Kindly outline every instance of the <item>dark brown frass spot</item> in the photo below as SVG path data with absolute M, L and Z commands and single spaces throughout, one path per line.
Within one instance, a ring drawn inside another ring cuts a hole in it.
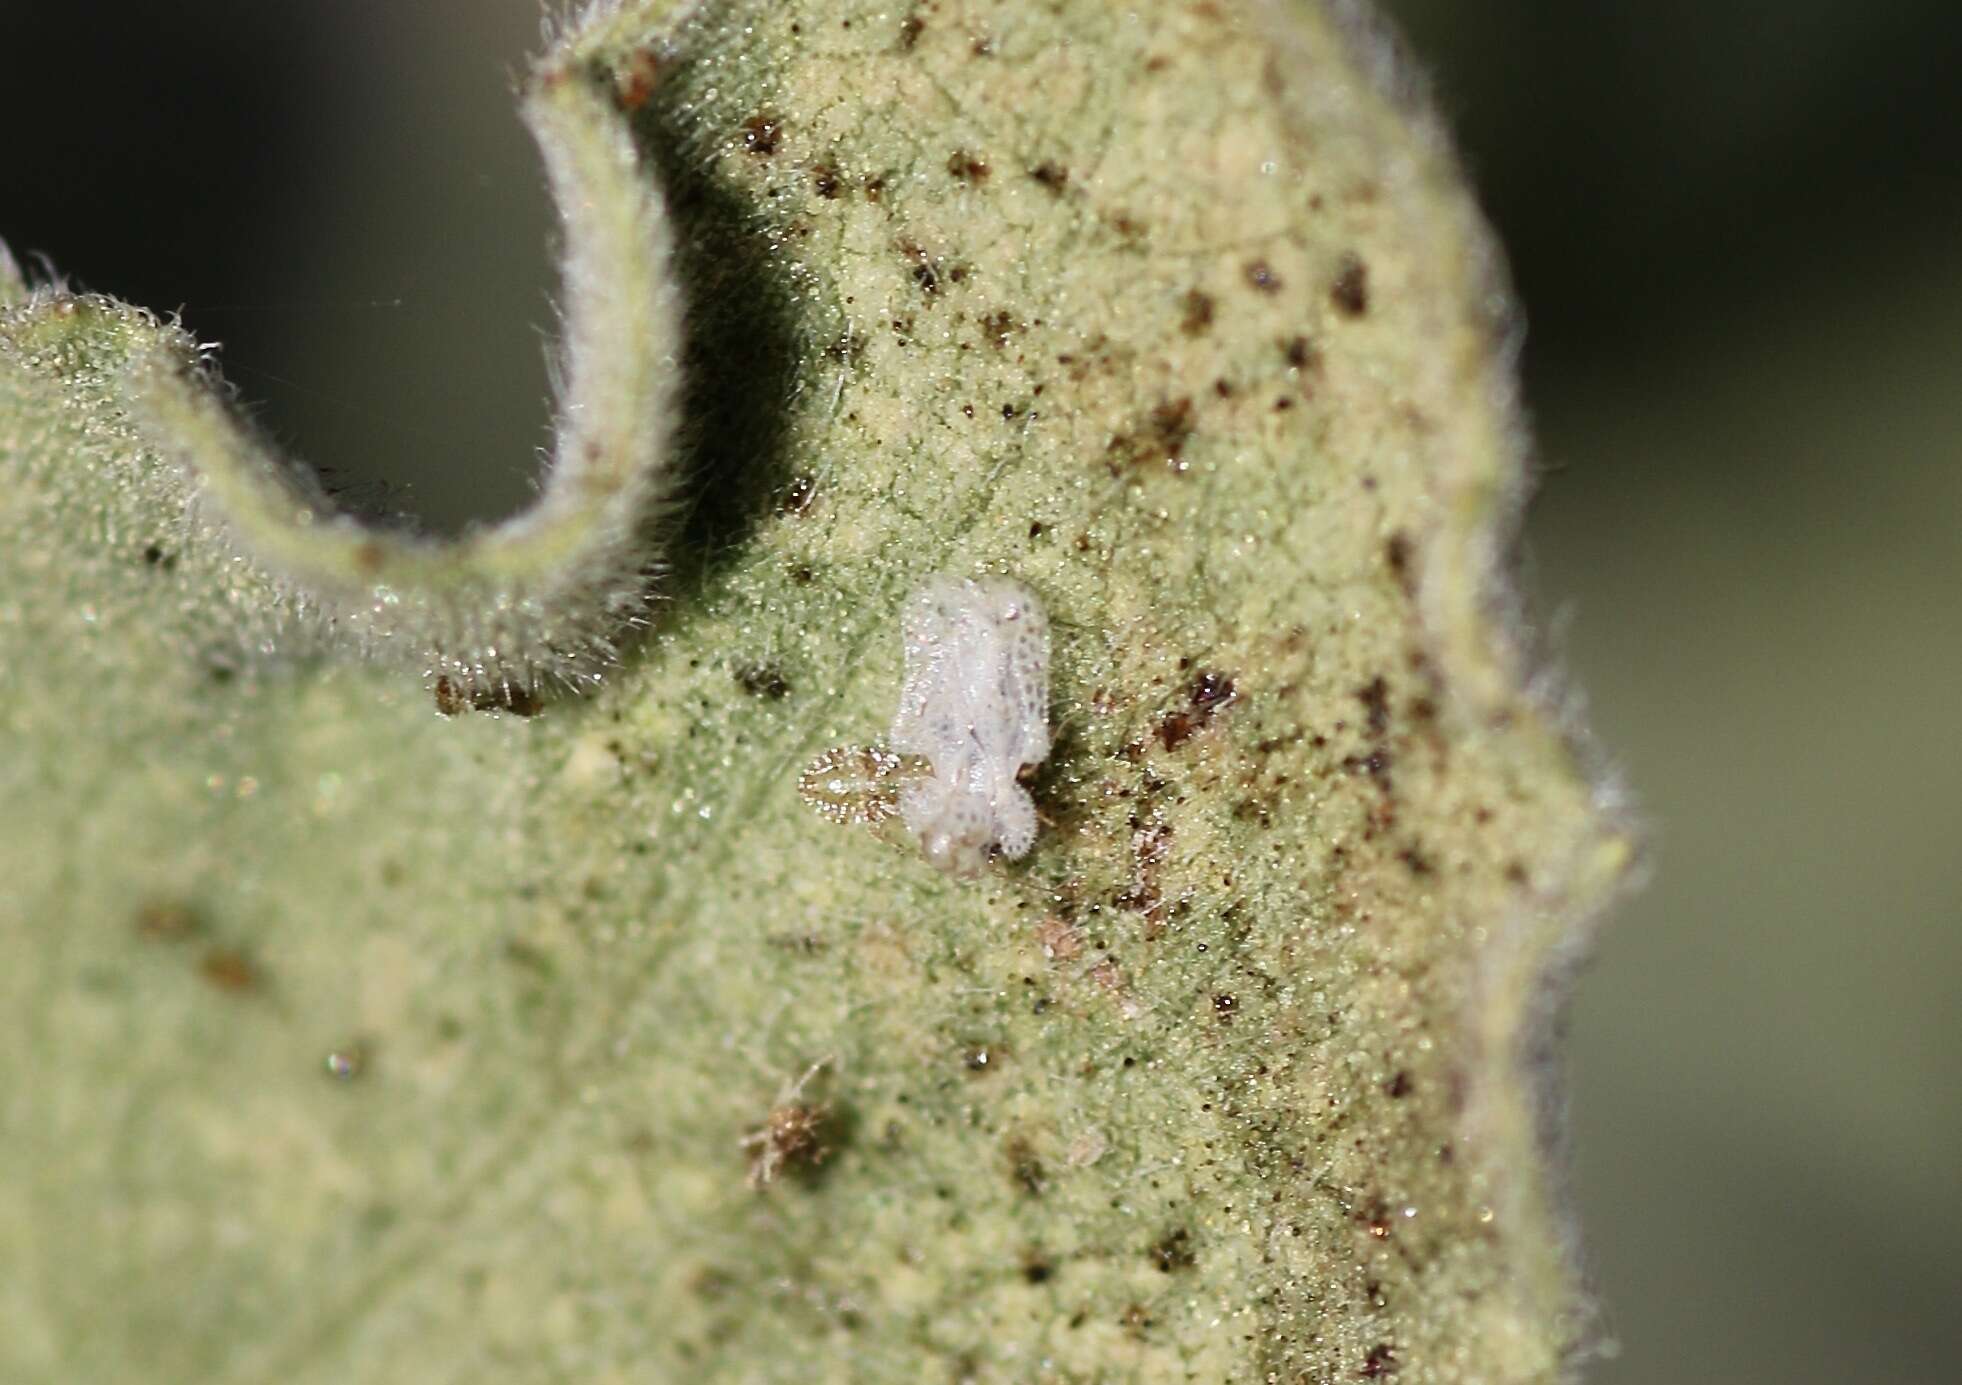
M 986 340 L 997 349 L 1005 348 L 1012 334 L 1021 326 L 1007 309 L 998 309 L 981 319 L 980 325 Z
M 1024 1137 L 1017 1135 L 1009 1138 L 1004 1147 L 1011 1182 L 1026 1196 L 1039 1197 L 1046 1191 L 1047 1177 L 1045 1168 L 1033 1147 Z
M 1322 355 L 1305 336 L 1297 335 L 1288 339 L 1280 345 L 1283 357 L 1289 367 L 1298 371 L 1318 373 L 1322 366 Z
M 956 178 L 963 181 L 977 184 L 986 180 L 990 171 L 989 165 L 979 157 L 962 150 L 956 150 L 949 157 L 947 164 L 948 172 Z
M 1152 462 L 1164 462 L 1175 470 L 1183 470 L 1182 453 L 1196 426 L 1194 406 L 1189 396 L 1157 405 L 1139 426 L 1112 439 L 1107 449 L 1107 460 L 1114 475 L 1120 473 L 1124 468 Z
M 865 347 L 865 340 L 862 334 L 852 330 L 848 330 L 842 333 L 824 348 L 824 353 L 827 358 L 844 365 L 857 365 L 862 358 Z
M 1371 1347 L 1365 1355 L 1364 1363 L 1359 1373 L 1363 1378 L 1370 1379 L 1378 1378 L 1396 1371 L 1397 1367 L 1393 1345 L 1386 1343 L 1380 1343 Z
M 1068 172 L 1063 166 L 1053 161 L 1043 161 L 1030 170 L 1030 177 L 1053 194 L 1060 194 L 1064 189 L 1068 180 Z
M 1282 281 L 1269 264 L 1263 259 L 1248 262 L 1243 268 L 1243 274 L 1248 284 L 1257 291 L 1270 294 L 1278 292 L 1282 286 Z
M 759 157 L 766 157 L 774 154 L 777 150 L 782 127 L 781 122 L 776 116 L 766 113 L 757 113 L 742 124 L 742 146 L 750 153 Z
M 1022 1276 L 1027 1283 L 1034 1285 L 1046 1282 L 1053 1276 L 1055 1269 L 1053 1262 L 1039 1250 L 1032 1249 L 1024 1255 L 1022 1263 Z
M 1385 1085 L 1385 1093 L 1393 1099 L 1401 1099 L 1411 1092 L 1413 1085 L 1408 1071 L 1399 1069 Z
M 1407 531 L 1398 529 L 1389 536 L 1385 544 L 1385 559 L 1395 579 L 1406 596 L 1413 596 L 1415 591 L 1413 559 L 1414 553 L 1413 543 Z
M 1183 1229 L 1177 1229 L 1168 1234 L 1151 1248 L 1150 1257 L 1153 1263 L 1160 1272 L 1168 1274 L 1193 1268 L 1196 1263 L 1196 1255 L 1191 1244 L 1189 1232 Z
M 913 242 L 904 242 L 898 247 L 901 254 L 912 263 L 912 276 L 922 293 L 931 296 L 937 292 L 940 284 L 940 275 L 931 258 L 924 248 Z
M 739 685 L 748 695 L 774 701 L 781 700 L 789 694 L 791 687 L 779 669 L 770 665 L 752 665 L 738 669 L 735 676 Z
M 1384 677 L 1379 674 L 1355 693 L 1365 710 L 1368 733 L 1373 738 L 1381 738 L 1387 731 L 1390 715 L 1388 685 Z
M 899 32 L 899 46 L 902 51 L 909 51 L 915 47 L 925 27 L 925 21 L 917 14 L 911 14 L 901 24 Z
M 1205 334 L 1213 324 L 1216 314 L 1216 304 L 1212 296 L 1196 288 L 1187 291 L 1182 301 L 1181 331 L 1187 336 L 1196 337 Z
M 1231 676 L 1212 670 L 1202 670 L 1197 673 L 1188 687 L 1186 705 L 1168 714 L 1158 726 L 1157 735 L 1167 751 L 1175 750 L 1210 723 L 1217 712 L 1235 700 L 1237 693 L 1235 681 Z
M 1237 997 L 1227 993 L 1219 993 L 1212 996 L 1212 1006 L 1216 1014 L 1225 1017 L 1230 1017 L 1236 1013 L 1238 1009 Z
M 808 512 L 814 502 L 817 492 L 817 484 L 814 477 L 801 474 L 792 478 L 785 489 L 779 503 L 779 513 L 795 517 L 801 516 Z
M 1369 305 L 1369 287 L 1367 265 L 1357 256 L 1352 253 L 1343 256 L 1330 289 L 1330 301 L 1340 313 L 1353 318 L 1366 315 Z
M 1343 769 L 1352 774 L 1366 775 L 1376 782 L 1379 788 L 1387 793 L 1390 789 L 1392 758 L 1388 750 L 1379 747 L 1365 756 L 1347 756 L 1342 762 Z
M 259 988 L 262 979 L 260 971 L 250 958 L 235 949 L 223 947 L 214 947 L 206 952 L 200 962 L 199 969 L 201 975 L 211 985 L 222 992 L 235 995 L 247 994 Z
M 833 164 L 821 163 L 811 170 L 813 190 L 821 197 L 828 200 L 836 198 L 841 187 L 841 176 L 839 171 Z
M 153 543 L 145 547 L 142 556 L 145 563 L 149 566 L 166 571 L 173 569 L 176 564 L 176 556 Z

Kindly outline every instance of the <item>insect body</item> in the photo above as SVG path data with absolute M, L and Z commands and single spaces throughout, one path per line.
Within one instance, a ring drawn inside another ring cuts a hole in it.
M 1037 829 L 1036 805 L 1017 779 L 1022 768 L 1040 763 L 1048 755 L 1048 622 L 1041 606 L 1026 588 L 1007 580 L 939 577 L 909 598 L 901 618 L 906 671 L 889 739 L 894 752 L 923 757 L 932 773 L 906 783 L 899 795 L 899 813 L 933 865 L 956 875 L 974 874 L 994 849 L 1013 859 L 1027 853 Z
M 898 755 L 880 746 L 844 745 L 825 750 L 808 765 L 799 779 L 799 794 L 805 803 L 826 819 L 844 824 L 871 825 L 884 821 L 898 812 L 904 780 L 921 777 L 931 772 L 925 762 L 915 757 Z

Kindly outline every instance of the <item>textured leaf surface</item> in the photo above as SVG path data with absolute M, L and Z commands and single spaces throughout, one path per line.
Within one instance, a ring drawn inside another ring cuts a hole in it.
M 119 304 L 0 291 L 0 808 L 0 1004 L 18 1032 L 0 1060 L 0 1358 L 10 1379 L 284 1380 L 1527 1380 L 1551 1377 L 1584 1328 L 1531 1081 L 1548 983 L 1627 855 L 1491 617 L 1493 570 L 1523 473 L 1489 251 L 1447 155 L 1352 18 L 1303 6 L 748 4 L 610 8 L 562 40 L 539 80 L 603 93 L 655 168 L 676 227 L 689 356 L 678 463 L 700 497 L 670 542 L 652 625 L 595 693 L 443 717 L 415 675 L 363 663 L 308 599 L 309 558 L 280 573 L 281 516 L 227 514 L 211 473 L 254 460 L 153 405 L 157 389 L 198 390 L 189 343 Z M 798 770 L 823 748 L 880 734 L 899 686 L 901 602 L 939 571 L 1012 575 L 1042 597 L 1053 623 L 1056 749 L 1033 784 L 1046 823 L 1029 858 L 962 882 L 935 873 L 900 836 L 825 823 L 796 799 Z M 742 1141 L 794 1105 L 817 1119 L 816 1144 L 758 1192 Z

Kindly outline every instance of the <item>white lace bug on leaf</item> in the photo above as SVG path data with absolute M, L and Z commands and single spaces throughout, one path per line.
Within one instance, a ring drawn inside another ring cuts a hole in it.
M 1023 767 L 1039 764 L 1049 751 L 1048 696 L 1049 631 L 1045 612 L 1028 589 L 1005 579 L 966 579 L 941 576 L 910 597 L 901 616 L 906 671 L 889 738 L 892 752 L 923 757 L 932 773 L 912 779 L 901 791 L 898 811 L 932 864 L 956 876 L 975 874 L 995 849 L 1012 860 L 1028 853 L 1037 832 L 1035 803 L 1017 778 Z

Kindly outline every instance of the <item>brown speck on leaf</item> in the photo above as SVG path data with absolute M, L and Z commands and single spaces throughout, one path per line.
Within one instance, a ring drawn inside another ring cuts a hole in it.
M 1284 359 L 1290 368 L 1309 373 L 1319 373 L 1322 366 L 1322 354 L 1303 336 L 1297 335 L 1284 341 L 1281 346 Z
M 864 180 L 863 189 L 866 200 L 870 203 L 877 204 L 882 203 L 883 195 L 887 182 L 885 175 L 871 175 Z
M 855 331 L 848 330 L 842 333 L 823 349 L 826 357 L 841 364 L 854 365 L 862 358 L 865 346 L 865 341 L 862 335 Z
M 1183 450 L 1195 428 L 1195 410 L 1190 396 L 1164 402 L 1155 407 L 1141 425 L 1112 439 L 1107 448 L 1107 463 L 1113 474 L 1120 474 L 1124 468 L 1161 460 L 1175 471 L 1184 471 Z
M 1047 959 L 1053 962 L 1068 962 L 1082 953 L 1085 938 L 1079 929 L 1060 918 L 1051 915 L 1044 918 L 1037 924 L 1035 932 L 1036 940 Z
M 1055 1268 L 1053 1262 L 1038 1249 L 1031 1248 L 1022 1258 L 1022 1274 L 1025 1281 L 1032 1285 L 1044 1283 L 1053 1276 Z
M 1161 866 L 1169 854 L 1175 829 L 1167 822 L 1146 823 L 1133 818 L 1130 848 L 1133 865 L 1132 881 L 1127 891 L 1115 901 L 1118 906 L 1146 916 L 1151 922 L 1146 936 L 1155 936 L 1154 931 L 1162 922 L 1165 905 L 1158 879 Z
M 1216 1014 L 1226 1018 L 1232 1017 L 1238 1011 L 1238 1004 L 1237 997 L 1229 993 L 1217 993 L 1212 998 L 1212 1006 Z
M 990 172 L 989 165 L 982 159 L 963 150 L 955 150 L 949 157 L 947 164 L 948 172 L 956 178 L 963 181 L 977 184 L 985 181 Z
M 384 562 L 385 550 L 381 544 L 372 540 L 366 540 L 356 545 L 352 552 L 352 559 L 355 570 L 364 576 L 373 576 L 380 572 Z
M 995 50 L 992 38 L 986 35 L 981 35 L 973 38 L 970 45 L 970 50 L 973 56 L 983 58 L 992 56 Z
M 1282 281 L 1266 260 L 1262 259 L 1248 262 L 1242 270 L 1249 285 L 1257 291 L 1270 294 L 1279 292 L 1282 286 Z
M 1398 1070 L 1385 1085 L 1385 1093 L 1393 1099 L 1401 1099 L 1411 1092 L 1413 1085 L 1409 1073 L 1405 1070 Z
M 1182 305 L 1181 331 L 1192 338 L 1202 335 L 1209 330 L 1215 320 L 1216 304 L 1212 296 L 1197 288 L 1192 288 L 1183 296 Z
M 1387 794 L 1391 784 L 1391 768 L 1392 758 L 1387 749 L 1378 748 L 1365 756 L 1347 756 L 1342 763 L 1344 770 L 1353 774 L 1364 774 L 1376 781 L 1379 787 Z
M 922 246 L 910 241 L 899 245 L 900 253 L 912 263 L 912 277 L 923 293 L 931 297 L 939 290 L 940 275 L 931 258 Z
M 176 901 L 152 901 L 141 906 L 136 915 L 135 926 L 139 935 L 151 941 L 176 942 L 189 937 L 199 931 L 201 924 L 196 912 L 184 903 Z
M 1147 1309 L 1141 1304 L 1134 1303 L 1129 1305 L 1121 1316 L 1120 1322 L 1128 1334 L 1135 1338 L 1142 1338 L 1154 1322 Z
M 1398 529 L 1389 536 L 1385 544 L 1385 559 L 1393 575 L 1406 597 L 1415 596 L 1415 579 L 1413 565 L 1413 546 L 1411 538 L 1406 531 Z
M 811 169 L 813 190 L 821 197 L 828 200 L 836 199 L 841 185 L 841 175 L 836 166 L 829 163 L 820 163 Z
M 750 153 L 759 157 L 768 157 L 776 152 L 782 127 L 780 118 L 768 113 L 757 113 L 742 124 L 742 146 Z
M 899 34 L 899 46 L 902 51 L 910 51 L 915 47 L 925 27 L 925 21 L 916 13 L 907 17 L 901 24 Z
M 1368 733 L 1373 738 L 1381 738 L 1387 731 L 1390 716 L 1388 684 L 1380 673 L 1355 693 L 1365 710 Z
M 963 1051 L 962 1060 L 963 1066 L 968 1072 L 978 1075 L 984 1075 L 997 1069 L 999 1065 L 999 1050 L 984 1043 L 975 1043 L 967 1046 Z
M 1176 750 L 1196 733 L 1209 725 L 1217 712 L 1236 699 L 1237 689 L 1234 678 L 1214 670 L 1201 670 L 1188 686 L 1185 706 L 1170 713 L 1161 722 L 1156 733 L 1167 751 Z
M 980 325 L 985 338 L 996 350 L 1005 348 L 1012 334 L 1019 329 L 1020 325 L 1007 309 L 998 309 L 982 318 Z
M 200 962 L 199 971 L 205 980 L 220 991 L 236 995 L 247 994 L 257 989 L 261 981 L 260 971 L 247 955 L 234 949 L 215 946 L 206 952 Z
M 1020 1135 L 1010 1136 L 1004 1147 L 1011 1182 L 1025 1194 L 1032 1197 L 1041 1197 L 1047 1189 L 1047 1173 L 1042 1161 L 1028 1140 Z
M 1365 315 L 1369 306 L 1369 290 L 1367 266 L 1359 257 L 1352 253 L 1343 255 L 1330 289 L 1330 301 L 1340 313 L 1353 318 Z
M 1060 194 L 1067 185 L 1068 175 L 1066 168 L 1053 161 L 1043 161 L 1030 170 L 1030 176 L 1040 185 L 1053 194 Z
M 1151 1247 L 1150 1258 L 1160 1272 L 1168 1274 L 1193 1268 L 1196 1263 L 1196 1255 L 1191 1245 L 1189 1231 L 1177 1228 Z
M 1396 1371 L 1397 1367 L 1393 1345 L 1386 1343 L 1380 1343 L 1371 1347 L 1365 1355 L 1364 1363 L 1359 1373 L 1364 1378 L 1378 1378 Z
M 778 668 L 770 665 L 744 666 L 737 670 L 735 676 L 740 687 L 749 695 L 774 701 L 783 699 L 792 689 Z
M 144 562 L 149 566 L 166 571 L 173 569 L 176 564 L 176 556 L 168 552 L 157 544 L 153 543 L 146 546 L 142 554 Z
M 785 488 L 778 507 L 781 514 L 800 518 L 811 509 L 817 494 L 817 483 L 815 478 L 807 474 L 801 474 L 793 478 Z
M 658 55 L 651 50 L 643 48 L 628 53 L 615 72 L 613 79 L 616 106 L 622 112 L 630 115 L 640 110 L 651 97 L 658 83 L 661 67 Z

